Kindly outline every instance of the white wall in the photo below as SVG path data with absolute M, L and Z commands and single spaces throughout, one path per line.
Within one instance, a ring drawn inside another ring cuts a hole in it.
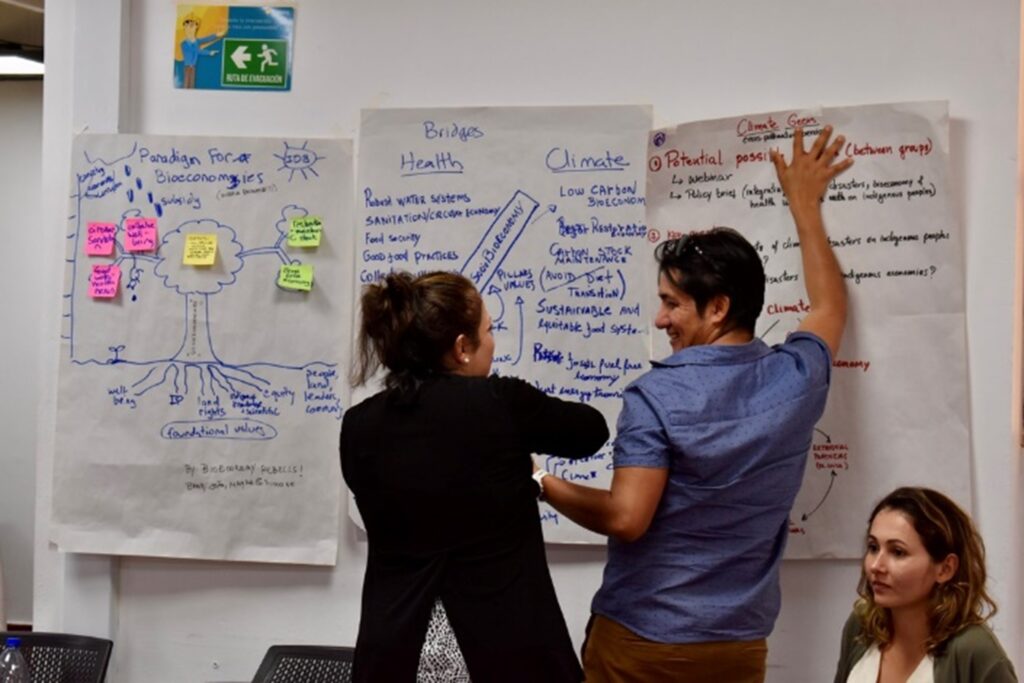
M 45 228 L 40 219 L 41 194 L 42 110 L 43 86 L 40 80 L 8 80 L 0 83 L 0 232 L 5 254 L 4 272 L 9 284 L 0 300 L 0 325 L 4 331 L 0 367 L 4 388 L 0 393 L 0 540 L 0 564 L 2 571 L 0 622 L 27 623 L 32 621 L 33 528 L 35 492 L 36 410 L 40 355 L 39 332 L 43 311 L 49 302 L 41 295 L 42 275 L 38 266 L 40 258 L 47 255 L 40 250 L 39 235 Z
M 972 440 L 976 516 L 989 544 L 993 593 L 1003 607 L 994 625 L 1012 657 L 1024 664 L 1022 646 L 1022 479 L 1010 415 L 1020 6 L 1014 0 L 906 0 L 902 2 L 825 0 L 701 2 L 697 0 L 523 0 L 519 2 L 358 0 L 305 0 L 297 5 L 295 69 L 291 94 L 174 91 L 171 86 L 171 36 L 175 4 L 161 0 L 96 0 L 87 3 L 55 0 L 47 8 L 47 59 L 44 182 L 58 205 L 67 193 L 67 147 L 74 126 L 148 134 L 355 136 L 360 107 L 531 104 L 651 103 L 661 124 L 824 103 L 834 105 L 909 100 L 950 99 L 954 199 L 965 233 Z M 338 564 L 333 570 L 145 559 L 67 558 L 47 547 L 43 518 L 37 536 L 36 627 L 108 633 L 116 639 L 111 681 L 244 680 L 250 678 L 265 648 L 273 642 L 351 643 L 355 637 L 365 546 L 348 523 L 342 528 Z M 770 642 L 769 681 L 795 683 L 829 680 L 834 667 L 839 630 L 853 598 L 858 566 L 852 561 L 785 562 L 783 612 Z M 601 548 L 551 547 L 549 554 L 563 610 L 578 641 L 604 564 Z M 47 363 L 40 381 L 47 390 L 40 415 L 39 516 L 48 516 L 55 363 Z M 43 210 L 51 250 L 47 350 L 55 358 L 63 209 Z M 864 492 L 864 506 L 849 513 L 863 519 L 879 492 Z M 83 61 L 86 47 L 97 51 L 101 65 Z M 927 454 L 891 453 L 891 457 L 927 458 Z M 128 34 L 127 50 L 119 52 L 122 29 Z

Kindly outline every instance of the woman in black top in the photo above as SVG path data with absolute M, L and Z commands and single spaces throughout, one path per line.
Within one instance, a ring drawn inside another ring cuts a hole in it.
M 434 603 L 442 604 L 473 681 L 578 681 L 583 677 L 555 594 L 546 562 L 530 454 L 537 451 L 569 458 L 591 456 L 609 437 L 603 417 L 592 407 L 552 398 L 520 379 L 489 376 L 494 347 L 490 316 L 471 282 L 457 273 L 435 272 L 416 277 L 396 272 L 364 290 L 358 360 L 353 383 L 360 385 L 382 364 L 387 370 L 386 389 L 345 412 L 341 435 L 342 472 L 365 522 L 369 545 L 355 662 L 355 681 L 414 681 Z

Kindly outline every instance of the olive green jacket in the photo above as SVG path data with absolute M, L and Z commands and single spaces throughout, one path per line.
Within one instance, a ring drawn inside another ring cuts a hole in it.
M 972 625 L 959 632 L 947 641 L 943 651 L 934 658 L 934 683 L 1016 683 L 1018 679 L 1007 656 L 992 632 L 985 626 Z M 856 639 L 861 632 L 860 621 L 855 614 L 850 615 L 843 630 L 841 651 L 834 683 L 846 683 L 848 676 L 855 665 L 867 651 L 868 647 Z

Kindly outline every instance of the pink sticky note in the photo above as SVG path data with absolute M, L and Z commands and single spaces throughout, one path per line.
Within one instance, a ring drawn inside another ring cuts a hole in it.
M 92 222 L 87 223 L 87 233 L 85 251 L 86 255 L 111 255 L 113 251 L 114 242 L 117 229 L 117 225 L 112 223 Z
M 95 298 L 114 298 L 118 291 L 121 272 L 119 266 L 110 264 L 112 265 L 93 265 L 89 281 L 89 296 Z
M 157 218 L 132 217 L 125 219 L 124 223 L 126 236 L 125 247 L 128 252 L 155 251 L 157 247 Z

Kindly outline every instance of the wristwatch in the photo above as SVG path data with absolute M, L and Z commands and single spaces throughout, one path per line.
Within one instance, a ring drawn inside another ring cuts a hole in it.
M 546 470 L 538 469 L 532 475 L 533 480 L 537 483 L 539 489 L 538 494 L 538 500 L 545 501 L 543 478 L 549 474 Z

